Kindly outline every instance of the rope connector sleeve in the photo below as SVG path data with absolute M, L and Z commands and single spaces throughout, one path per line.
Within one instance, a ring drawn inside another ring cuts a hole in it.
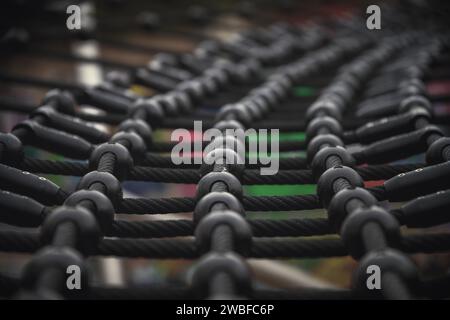
M 23 195 L 28 196 L 44 204 L 48 205 L 61 204 L 65 197 L 65 192 L 58 186 L 52 182 L 42 177 L 37 176 L 27 172 L 4 165 L 0 164 L 0 188 L 6 190 Z
M 419 168 L 413 171 L 398 174 L 394 177 L 384 182 L 384 186 L 388 199 L 392 201 L 404 201 L 422 195 L 450 188 L 450 179 L 448 178 L 450 175 L 450 162 L 447 162 L 423 168 Z
M 68 134 L 64 132 L 43 126 L 31 120 L 27 120 L 15 126 L 14 130 L 22 128 L 28 131 L 30 134 L 27 142 L 35 147 L 41 148 L 48 151 L 63 155 L 70 158 L 77 159 L 87 159 L 93 150 L 93 145 L 87 141 L 75 135 Z

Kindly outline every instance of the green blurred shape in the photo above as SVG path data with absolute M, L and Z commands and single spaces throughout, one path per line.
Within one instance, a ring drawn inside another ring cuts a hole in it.
M 305 140 L 305 133 L 303 132 L 288 132 L 284 133 L 281 133 L 280 136 L 280 141 L 288 141 L 297 140 L 301 141 Z
M 246 194 L 256 196 L 260 196 L 264 195 L 269 196 L 298 195 L 305 194 L 316 194 L 316 184 L 306 184 L 304 185 L 265 185 L 245 186 L 245 190 Z
M 246 186 L 245 189 L 248 195 L 256 195 L 254 196 L 263 195 L 293 195 L 310 194 L 316 192 L 316 186 L 313 184 L 308 184 L 306 185 L 264 185 Z M 299 157 L 306 157 L 305 151 L 292 151 L 290 152 L 285 152 L 279 153 L 280 158 Z M 257 153 L 247 153 L 247 157 L 251 157 L 253 158 L 257 157 Z M 275 152 L 270 155 L 275 156 Z
M 286 132 L 284 133 L 279 133 L 279 140 L 282 141 L 293 141 L 291 140 L 297 141 L 301 141 L 305 140 L 305 133 L 303 132 Z M 248 141 L 258 141 L 258 135 L 250 135 L 246 138 L 248 138 Z M 270 141 L 271 136 L 269 135 L 268 137 Z M 270 133 L 270 132 L 271 131 L 267 132 Z
M 294 95 L 298 97 L 309 97 L 314 95 L 315 94 L 315 90 L 313 87 L 309 86 L 298 86 L 293 89 L 293 91 Z

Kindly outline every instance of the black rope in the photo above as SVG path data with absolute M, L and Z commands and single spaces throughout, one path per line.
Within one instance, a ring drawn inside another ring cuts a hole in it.
M 313 194 L 307 194 L 303 195 L 281 196 L 243 196 L 243 204 L 246 211 L 283 211 L 306 210 L 317 209 L 322 208 L 317 195 Z M 195 207 L 196 199 L 185 197 L 183 198 L 158 198 L 154 199 L 146 198 L 127 198 L 122 201 L 118 210 L 120 213 L 139 214 L 161 214 L 168 213 L 191 212 Z M 386 196 L 385 189 L 381 186 L 366 189 L 373 194 L 378 200 L 385 200 Z
M 102 256 L 135 257 L 158 259 L 193 259 L 199 256 L 194 240 L 186 239 L 111 239 L 105 238 L 99 245 L 94 254 Z M 275 258 L 280 259 L 303 258 L 318 258 L 346 256 L 347 251 L 340 238 L 320 239 L 268 239 L 261 238 L 254 239 L 249 257 L 258 258 Z M 431 234 L 404 235 L 396 248 L 408 253 L 432 253 L 445 252 L 450 249 L 450 233 L 445 233 Z M 37 234 L 33 232 L 13 231 L 0 231 L 0 250 L 6 252 L 13 252 L 32 253 L 37 251 L 40 246 Z
M 122 201 L 118 210 L 120 213 L 139 214 L 160 214 L 169 213 L 190 212 L 194 210 L 196 202 L 194 198 L 161 198 L 157 199 L 141 198 L 129 198 Z M 244 208 L 248 211 L 281 211 L 304 210 L 315 209 L 322 208 L 316 195 L 283 196 L 244 196 L 243 200 Z
M 158 238 L 188 236 L 192 236 L 194 232 L 194 223 L 190 220 L 179 219 L 181 220 L 148 221 L 134 221 L 118 220 L 113 223 L 111 229 L 106 232 L 106 236 L 125 238 Z M 253 237 L 290 237 L 305 236 L 324 235 L 332 233 L 327 219 L 319 219 L 294 219 L 278 220 L 256 219 L 249 220 L 249 224 L 252 230 Z
M 136 166 L 130 171 L 128 179 L 136 181 L 144 181 L 193 184 L 198 182 L 200 175 L 198 169 L 153 168 L 149 167 Z M 88 165 L 82 162 L 45 160 L 26 158 L 20 165 L 20 169 L 35 173 L 81 176 L 88 172 Z M 254 169 L 250 169 L 245 171 L 243 179 L 243 184 L 302 184 L 315 183 L 310 170 L 282 170 L 274 175 L 269 175 L 261 176 L 259 170 Z M 355 168 L 364 180 L 381 180 L 388 179 L 398 174 L 414 170 L 425 166 L 424 164 L 418 163 L 419 164 L 383 165 L 375 165 Z M 298 160 L 292 160 L 295 164 Z
M 190 198 L 186 197 L 182 198 L 177 198 L 174 197 L 170 198 L 158 198 L 154 199 L 146 198 L 132 198 L 124 199 L 120 204 L 118 211 L 120 213 L 143 214 L 155 214 L 170 213 L 189 212 L 193 211 L 196 202 L 194 198 Z

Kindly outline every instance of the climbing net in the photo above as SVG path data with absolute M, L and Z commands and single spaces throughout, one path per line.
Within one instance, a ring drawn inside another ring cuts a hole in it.
M 144 299 L 222 298 L 283 299 L 337 299 L 378 298 L 397 299 L 447 297 L 450 292 L 447 277 L 429 280 L 420 278 L 418 269 L 408 254 L 444 252 L 450 250 L 450 232 L 418 233 L 409 230 L 443 224 L 449 221 L 450 189 L 450 140 L 436 124 L 445 125 L 445 121 L 433 115 L 433 102 L 446 98 L 429 95 L 425 85 L 448 55 L 448 30 L 440 16 L 431 10 L 419 12 L 429 18 L 418 28 L 416 14 L 390 10 L 383 22 L 383 29 L 373 32 L 361 27 L 362 20 L 356 18 L 350 23 L 333 22 L 332 26 L 310 25 L 301 27 L 278 23 L 246 32 L 230 42 L 205 41 L 192 54 L 156 56 L 163 70 L 172 71 L 172 82 L 165 82 L 143 67 L 126 75 L 113 74 L 100 86 L 51 90 L 25 121 L 18 123 L 11 132 L 0 134 L 0 222 L 18 227 L 13 230 L 0 228 L 0 251 L 32 254 L 20 279 L 0 274 L 0 294 L 6 298 L 63 299 L 137 298 Z M 254 286 L 246 258 L 289 259 L 340 257 L 349 255 L 358 261 L 351 289 L 303 288 L 294 290 L 262 289 Z M 196 260 L 190 282 L 184 285 L 162 284 L 120 287 L 99 286 L 91 281 L 88 258 L 92 256 L 110 256 L 131 258 Z M 282 132 L 305 132 L 305 141 L 280 141 L 279 152 L 306 151 L 306 156 L 280 157 L 278 174 L 260 175 L 260 165 L 240 162 L 235 146 L 250 143 L 227 133 L 227 129 L 278 129 Z M 193 128 L 194 120 L 201 120 L 204 128 L 217 128 L 223 136 L 201 142 L 213 164 L 174 164 L 173 159 L 163 154 L 171 151 L 176 143 L 156 140 L 153 133 L 160 128 Z M 122 185 L 124 181 L 138 181 L 197 185 L 196 197 L 123 198 Z M 244 185 L 296 185 L 317 184 L 317 193 L 285 196 L 251 196 L 244 193 Z M 116 214 L 148 215 L 193 212 L 193 219 L 135 221 L 117 218 Z M 81 177 L 75 190 L 66 190 L 39 175 L 46 174 Z M 69 290 L 66 285 L 66 270 L 71 264 L 81 268 L 82 290 Z M 246 218 L 246 212 L 292 211 L 298 217 L 278 219 Z M 65 160 L 37 159 L 25 155 L 24 146 L 42 149 L 63 156 Z M 314 83 L 322 89 L 314 98 L 293 95 L 294 88 L 305 82 Z M 368 266 L 377 265 L 381 271 L 381 291 L 367 288 Z M 160 89 L 160 94 L 146 98 L 128 90 L 135 83 Z M 303 218 L 304 210 L 326 209 L 327 218 Z M 395 162 L 423 152 L 426 160 L 420 163 Z M 79 105 L 88 105 L 102 111 L 97 114 L 79 113 Z M 4 103 L 2 108 L 20 112 L 25 110 L 12 103 Z M 101 123 L 114 128 L 112 135 L 93 125 Z M 381 185 L 367 187 L 367 182 L 385 180 Z M 402 206 L 391 206 L 395 202 L 403 202 Z

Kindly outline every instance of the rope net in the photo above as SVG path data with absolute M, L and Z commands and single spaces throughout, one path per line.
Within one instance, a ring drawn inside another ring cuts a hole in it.
M 105 65 L 123 72 L 111 72 L 99 86 L 73 85 L 0 73 L 1 81 L 51 88 L 38 106 L 28 106 L 16 99 L 0 98 L 0 111 L 23 113 L 28 117 L 0 136 L 0 251 L 6 253 L 26 253 L 28 258 L 20 278 L 0 272 L 0 296 L 17 299 L 367 299 L 447 298 L 450 293 L 448 275 L 439 275 L 431 280 L 422 278 L 412 254 L 446 253 L 450 248 L 450 233 L 443 228 L 431 233 L 420 230 L 450 222 L 450 162 L 450 146 L 446 118 L 435 113 L 435 105 L 449 96 L 430 93 L 426 84 L 435 79 L 448 79 L 449 38 L 445 17 L 431 7 L 411 8 L 407 13 L 393 5 L 383 8 L 383 29 L 374 31 L 365 27 L 365 16 L 356 14 L 345 22 L 331 17 L 326 23 L 302 24 L 272 21 L 239 33 L 232 41 L 205 40 L 189 53 L 161 53 L 153 56 L 152 65 L 133 67 L 100 59 L 83 61 Z M 248 258 L 274 260 L 341 257 L 351 256 L 356 262 L 349 288 L 304 287 L 296 289 L 267 288 L 258 284 L 248 263 Z M 188 282 L 131 284 L 112 287 L 93 281 L 91 256 L 129 258 L 194 260 Z M 279 160 L 275 174 L 262 175 L 263 163 L 256 161 L 262 152 L 238 154 L 237 147 L 251 149 L 252 141 L 263 142 L 262 136 L 238 138 L 230 130 L 276 129 L 284 136 L 301 132 L 301 139 L 280 140 L 278 149 L 269 150 L 270 158 Z M 194 197 L 126 197 L 128 181 L 195 185 L 196 193 Z M 200 153 L 183 153 L 184 162 L 170 154 L 179 143 L 160 136 L 157 131 L 185 129 L 192 138 L 196 120 L 202 122 L 203 129 L 215 129 L 221 134 L 211 139 L 201 137 L 184 145 L 189 150 L 200 147 Z M 283 185 L 316 185 L 310 194 L 278 195 L 250 195 L 249 188 L 262 185 L 277 188 Z M 67 285 L 67 269 L 77 265 L 81 275 L 81 290 L 71 290 Z M 380 267 L 380 291 L 367 286 L 370 266 Z M 47 175 L 78 177 L 76 188 L 63 188 Z M 32 157 L 28 149 L 40 149 L 60 157 Z M 144 95 L 132 89 L 137 85 L 154 89 L 155 95 Z M 312 218 L 305 210 L 321 209 L 327 214 Z M 32 54 L 43 54 L 34 43 Z M 154 215 L 151 220 L 135 219 L 135 214 L 145 218 Z M 273 213 L 280 218 L 267 218 L 266 213 Z M 83 112 L 86 105 L 97 112 Z M 99 36 L 95 41 L 112 42 Z M 306 92 L 309 83 L 314 92 Z

